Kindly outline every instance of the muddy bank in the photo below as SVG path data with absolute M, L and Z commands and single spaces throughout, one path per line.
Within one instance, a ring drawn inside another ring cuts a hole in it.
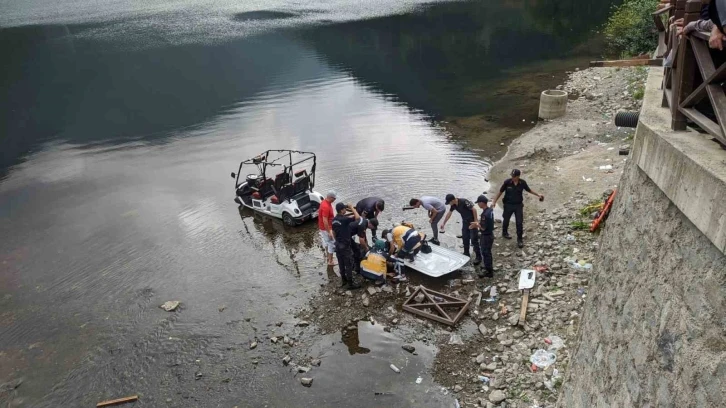
M 403 348 L 415 344 L 437 350 L 432 364 L 426 364 L 436 384 L 419 388 L 421 393 L 432 393 L 456 399 L 461 406 L 553 407 L 569 362 L 570 347 L 578 328 L 582 304 L 587 301 L 592 262 L 598 249 L 598 235 L 585 230 L 596 210 L 584 208 L 601 201 L 608 190 L 615 188 L 627 156 L 619 155 L 620 147 L 628 148 L 633 129 L 617 129 L 611 121 L 618 109 L 638 109 L 640 102 L 636 98 L 645 75 L 637 69 L 590 69 L 572 73 L 562 87 L 572 93 L 567 116 L 553 121 L 538 123 L 535 128 L 516 139 L 491 172 L 492 185 L 497 187 L 513 167 L 519 168 L 532 188 L 547 197 L 543 203 L 527 198 L 525 209 L 525 248 L 518 249 L 515 242 L 499 238 L 501 224 L 497 224 L 494 257 L 496 273 L 493 279 L 478 278 L 477 269 L 470 265 L 447 277 L 435 280 L 410 271 L 409 282 L 376 287 L 368 282 L 362 290 L 350 292 L 340 289 L 338 279 L 332 270 L 328 271 L 329 280 L 304 308 L 297 311 L 297 318 L 311 322 L 310 328 L 323 334 L 338 333 L 352 355 L 360 351 L 356 337 L 361 323 L 379 325 L 384 333 L 392 333 L 400 344 L 400 353 L 413 362 L 422 357 Z M 402 304 L 419 284 L 472 302 L 469 312 L 454 329 L 402 311 Z M 522 294 L 518 289 L 519 270 L 539 268 L 524 322 L 519 321 Z M 533 367 L 530 358 L 538 349 L 553 352 L 557 361 L 546 367 Z M 403 371 L 399 375 L 415 380 L 418 374 Z M 492 286 L 497 288 L 498 296 L 491 298 Z M 458 245 L 449 240 L 450 249 L 458 249 Z

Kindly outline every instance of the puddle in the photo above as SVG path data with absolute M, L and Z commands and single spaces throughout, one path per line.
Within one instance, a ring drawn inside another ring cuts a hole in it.
M 310 354 L 319 357 L 323 362 L 321 366 L 310 372 L 315 381 L 313 387 L 318 395 L 330 395 L 337 392 L 341 397 L 340 404 L 370 407 L 390 406 L 403 407 L 453 407 L 455 403 L 452 396 L 443 394 L 441 386 L 433 382 L 432 376 L 428 374 L 436 352 L 435 347 L 419 342 L 406 343 L 394 333 L 385 332 L 383 325 L 364 321 L 350 323 L 340 331 L 326 336 L 311 348 Z M 415 346 L 415 353 L 410 353 L 401 348 L 405 343 Z M 396 373 L 390 366 L 393 363 L 401 373 Z

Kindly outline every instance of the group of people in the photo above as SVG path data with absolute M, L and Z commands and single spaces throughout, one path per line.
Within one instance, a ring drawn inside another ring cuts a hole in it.
M 361 287 L 352 276 L 354 272 L 360 273 L 360 265 L 364 256 L 371 248 L 367 241 L 366 230 L 372 229 L 373 247 L 384 248 L 388 255 L 403 259 L 412 259 L 425 244 L 425 234 L 416 230 L 411 224 L 404 223 L 382 231 L 382 241 L 377 238 L 378 216 L 386 209 L 384 200 L 377 197 L 368 197 L 358 202 L 355 206 L 342 203 L 333 204 L 337 198 L 336 192 L 330 190 L 320 206 L 318 214 L 319 232 L 327 257 L 327 265 L 335 265 L 333 254 L 336 255 L 343 286 L 353 290 Z M 544 196 L 532 190 L 521 176 L 521 171 L 515 168 L 511 173 L 511 177 L 504 181 L 495 199 L 491 201 L 482 193 L 473 204 L 469 199 L 447 194 L 443 200 L 432 196 L 425 196 L 410 199 L 409 207 L 426 209 L 434 237 L 428 243 L 439 245 L 438 234 L 445 232 L 446 225 L 455 211 L 461 215 L 463 254 L 470 257 L 470 248 L 473 247 L 475 255 L 474 265 L 484 264 L 480 277 L 494 277 L 492 250 L 494 240 L 494 206 L 503 195 L 503 211 L 502 238 L 512 239 L 508 232 L 510 217 L 515 216 L 518 247 L 523 247 L 523 193 L 527 192 L 536 196 L 542 201 Z M 353 240 L 357 235 L 358 241 Z

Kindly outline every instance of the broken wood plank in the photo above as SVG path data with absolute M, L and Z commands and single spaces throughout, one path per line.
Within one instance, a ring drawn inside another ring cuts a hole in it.
M 126 397 L 113 400 L 104 401 L 97 404 L 97 408 L 105 407 L 122 404 L 132 402 L 134 402 L 138 400 L 138 396 L 137 395 L 133 395 L 133 396 Z
M 523 291 L 524 293 L 522 299 L 521 309 L 520 311 L 519 324 L 523 326 L 526 319 L 527 308 L 529 299 L 529 289 L 524 289 Z
M 638 59 L 620 60 L 598 61 L 590 61 L 589 66 L 592 67 L 620 67 L 643 66 L 662 66 L 663 62 L 663 58 L 657 58 L 653 59 Z

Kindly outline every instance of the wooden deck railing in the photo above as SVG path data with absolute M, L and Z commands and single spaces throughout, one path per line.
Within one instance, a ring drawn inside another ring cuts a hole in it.
M 672 67 L 665 67 L 663 83 L 663 106 L 670 108 L 672 120 L 671 126 L 673 130 L 685 130 L 689 120 L 718 140 L 721 144 L 726 145 L 726 96 L 722 84 L 726 79 L 726 62 L 717 65 L 714 59 L 726 61 L 726 52 L 709 50 L 709 33 L 695 31 L 687 35 L 678 36 L 671 22 L 683 18 L 683 26 L 699 19 L 702 6 L 702 0 L 671 0 L 671 5 L 652 14 L 659 34 L 659 44 L 657 53 L 662 51 L 666 56 L 668 52 L 675 52 L 674 57 L 670 56 L 666 60 L 672 60 Z

